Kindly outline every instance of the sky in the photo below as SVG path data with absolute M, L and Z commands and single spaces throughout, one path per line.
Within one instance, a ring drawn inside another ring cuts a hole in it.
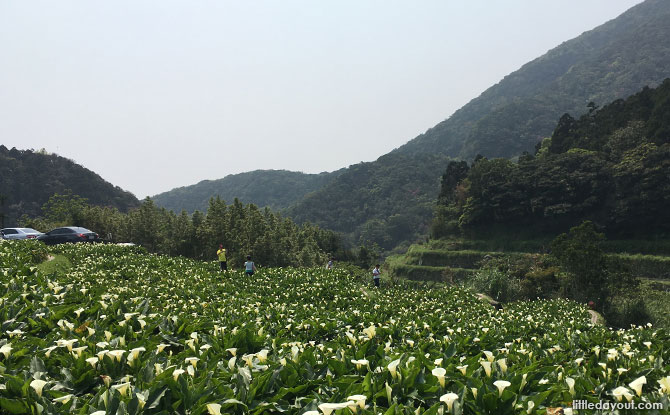
M 140 198 L 206 180 L 258 169 L 282 169 L 312 173 L 331 171 L 364 161 L 372 161 L 431 128 L 511 72 L 558 45 L 616 17 L 642 0 L 567 0 L 559 1 L 515 0 L 269 0 L 242 1 L 216 0 L 97 0 L 0 0 L 0 143 L 9 148 L 44 150 L 69 158 Z

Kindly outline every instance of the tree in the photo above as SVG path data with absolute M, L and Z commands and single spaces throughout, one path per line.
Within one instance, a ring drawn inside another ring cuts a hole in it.
M 54 226 L 84 226 L 85 216 L 85 212 L 88 206 L 88 200 L 77 195 L 73 194 L 71 190 L 67 190 L 64 194 L 53 194 L 42 208 L 43 213 L 47 220 Z
M 594 301 L 597 307 L 602 310 L 608 295 L 608 275 L 604 252 L 601 247 L 601 243 L 604 239 L 604 235 L 598 232 L 592 222 L 586 220 L 581 225 L 571 228 L 569 232 L 559 235 L 551 244 L 552 254 L 558 261 L 561 268 L 566 274 L 563 280 L 564 294 L 568 297 L 580 302 Z
M 466 161 L 450 161 L 447 166 L 446 170 L 441 179 L 440 192 L 437 200 L 441 203 L 446 204 L 454 200 L 454 192 L 456 188 L 467 176 L 469 169 L 468 165 Z

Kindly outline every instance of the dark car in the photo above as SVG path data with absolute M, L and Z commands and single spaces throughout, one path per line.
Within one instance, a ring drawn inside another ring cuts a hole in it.
M 89 242 L 98 242 L 99 238 L 98 234 L 85 228 L 79 227 L 60 227 L 52 230 L 38 237 L 37 239 L 49 245 L 64 243 Z

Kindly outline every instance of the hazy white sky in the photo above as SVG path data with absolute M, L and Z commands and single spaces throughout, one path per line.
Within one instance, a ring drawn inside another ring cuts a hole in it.
M 141 198 L 203 180 L 256 169 L 284 169 L 316 173 L 376 159 L 438 123 L 512 71 L 554 47 L 621 14 L 642 0 L 565 0 L 561 1 L 515 0 L 329 0 L 183 1 L 169 0 L 60 1 L 0 0 L 0 144 L 21 149 L 44 149 L 68 157 Z

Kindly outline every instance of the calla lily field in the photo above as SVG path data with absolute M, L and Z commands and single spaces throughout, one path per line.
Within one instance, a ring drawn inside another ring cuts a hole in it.
M 666 330 L 648 326 L 617 330 L 593 324 L 585 307 L 567 300 L 543 300 L 513 303 L 498 311 L 471 292 L 455 286 L 434 287 L 382 279 L 382 288 L 374 289 L 369 279 L 343 269 L 261 269 L 251 277 L 240 271 L 219 272 L 217 263 L 148 254 L 140 248 L 97 244 L 80 244 L 46 248 L 37 243 L 11 240 L 0 244 L 0 323 L 0 412 L 18 414 L 311 414 L 546 414 L 549 408 L 570 408 L 573 400 L 646 403 L 661 403 L 665 407 L 644 413 L 668 413 L 670 388 L 670 336 Z M 66 257 L 71 265 L 65 270 L 48 272 L 36 266 L 46 255 Z

